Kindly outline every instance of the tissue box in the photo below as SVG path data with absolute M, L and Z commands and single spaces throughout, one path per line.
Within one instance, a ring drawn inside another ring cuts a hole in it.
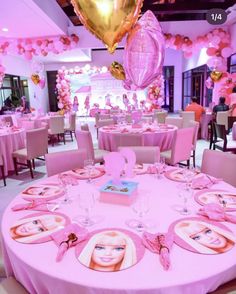
M 134 201 L 136 197 L 137 193 L 137 188 L 138 184 L 137 182 L 123 181 L 122 181 L 120 185 L 114 185 L 111 179 L 109 182 L 108 182 L 100 188 L 100 201 L 103 202 L 122 205 L 131 205 Z

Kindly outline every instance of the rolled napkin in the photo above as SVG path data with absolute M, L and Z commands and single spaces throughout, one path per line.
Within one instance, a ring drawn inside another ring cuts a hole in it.
M 72 223 L 63 229 L 52 234 L 51 233 L 51 237 L 58 247 L 58 251 L 56 259 L 57 263 L 58 262 L 62 260 L 66 251 L 70 248 L 74 246 L 87 239 L 88 235 L 88 230 L 74 223 Z
M 225 212 L 225 210 L 220 204 L 216 203 L 207 203 L 209 204 L 205 204 L 202 208 L 199 209 L 198 214 L 207 217 L 211 220 L 216 221 L 226 221 L 234 223 L 236 223 L 236 216 Z
M 209 188 L 213 185 L 218 183 L 222 180 L 221 179 L 217 179 L 213 177 L 206 175 L 202 174 L 204 175 L 196 177 L 192 180 L 192 188 L 195 189 L 202 189 Z
M 10 208 L 14 211 L 27 210 L 36 210 L 45 211 L 49 211 L 47 204 L 53 204 L 44 199 L 38 199 L 36 200 L 32 200 L 31 202 L 27 203 L 17 204 Z
M 170 250 L 173 244 L 174 238 L 173 234 L 169 232 L 165 234 L 160 233 L 156 234 L 152 234 L 147 232 L 144 232 L 142 241 L 143 241 L 144 246 L 152 252 L 155 253 L 159 254 L 159 258 L 160 262 L 165 270 L 169 270 L 171 262 L 170 261 Z

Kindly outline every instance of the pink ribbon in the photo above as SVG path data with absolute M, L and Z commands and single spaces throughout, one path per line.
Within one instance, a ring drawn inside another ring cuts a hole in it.
M 215 203 L 208 203 L 203 206 L 203 208 L 200 208 L 198 212 L 198 214 L 199 214 L 208 218 L 211 220 L 218 221 L 226 221 L 234 223 L 236 223 L 236 216 L 231 214 L 226 213 L 224 208 L 219 204 Z
M 164 234 L 160 233 L 156 234 L 152 234 L 147 232 L 144 232 L 142 241 L 143 241 L 144 246 L 152 252 L 155 253 L 159 254 L 159 258 L 160 262 L 165 270 L 169 270 L 171 262 L 170 261 L 170 255 L 169 255 L 171 247 L 172 247 L 174 239 L 173 234 L 169 233 Z
M 72 223 L 63 229 L 52 234 L 51 236 L 54 241 L 58 247 L 58 251 L 56 259 L 57 263 L 58 262 L 62 260 L 66 251 L 70 248 L 74 246 L 87 239 L 88 235 L 88 230 L 76 224 Z

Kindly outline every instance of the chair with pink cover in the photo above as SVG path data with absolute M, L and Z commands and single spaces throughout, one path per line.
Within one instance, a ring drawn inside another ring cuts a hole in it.
M 5 187 L 6 185 L 6 180 L 4 170 L 4 161 L 3 157 L 1 153 L 1 150 L 0 152 L 0 165 L 2 177 L 4 184 Z
M 229 111 L 218 111 L 216 115 L 216 123 L 220 125 L 224 125 L 225 126 L 225 130 L 228 131 L 228 123 Z
M 100 149 L 94 149 L 92 139 L 91 133 L 88 131 L 76 130 L 76 137 L 78 149 L 86 149 L 87 153 L 87 159 L 91 159 L 94 160 L 95 163 L 103 163 L 103 158 L 105 154 L 109 153 L 108 151 Z
M 89 131 L 89 127 L 87 123 L 85 123 L 81 125 L 81 130 L 84 131 Z
M 64 125 L 64 117 L 62 116 L 57 116 L 59 115 L 50 117 L 49 122 L 49 126 L 48 133 L 49 135 L 52 139 L 52 145 L 54 145 L 54 139 L 56 135 L 59 142 L 61 136 L 63 137 L 64 145 L 65 143 Z
M 235 294 L 236 292 L 236 279 L 235 279 L 233 280 L 232 280 L 222 285 L 214 291 L 209 293 L 210 294 Z
M 83 168 L 84 166 L 84 161 L 87 157 L 87 153 L 85 149 L 81 149 L 79 150 L 73 150 L 58 152 L 47 154 L 45 156 L 46 167 L 47 173 L 48 176 L 52 176 L 59 173 L 78 168 Z
M 143 135 L 140 133 L 122 133 L 120 134 L 116 134 L 113 136 L 114 140 L 115 146 L 117 146 L 117 148 L 121 146 L 125 147 L 132 146 L 143 146 Z
M 127 146 L 135 152 L 136 158 L 136 163 L 139 164 L 147 163 L 148 164 L 152 164 L 160 161 L 160 148 L 157 146 Z M 123 146 L 118 148 L 118 151 L 120 151 L 124 148 L 127 148 Z
M 236 153 L 236 141 L 232 140 L 232 138 L 228 136 L 227 136 L 225 127 L 224 125 L 220 125 L 214 122 L 213 122 L 216 134 L 216 139 L 213 146 L 213 150 L 218 149 L 224 152 L 231 152 Z
M 236 155 L 228 153 L 225 153 L 213 150 L 209 150 L 205 149 L 203 155 L 201 170 L 201 172 L 208 174 L 216 178 L 221 178 L 226 182 L 236 187 Z
M 76 123 L 76 113 L 70 113 L 69 118 L 69 126 L 64 128 L 65 134 L 69 133 L 71 137 L 72 142 L 73 140 L 73 132 L 75 135 Z
M 3 278 L 7 277 L 6 276 L 6 274 L 3 260 L 3 256 L 1 246 L 1 239 L 0 241 L 0 279 Z
M 98 136 L 98 130 L 100 127 L 112 125 L 114 124 L 114 120 L 110 118 L 108 119 L 100 119 L 96 121 L 95 127 L 97 130 L 97 138 Z
M 190 164 L 190 160 L 192 148 L 192 144 L 194 131 L 194 128 L 182 128 L 184 129 L 180 129 L 176 130 L 173 139 L 172 146 L 171 150 L 166 150 L 168 151 L 161 152 L 161 156 L 165 157 L 165 160 L 167 164 L 174 165 L 183 161 L 187 161 L 187 166 L 191 165 Z
M 193 165 L 195 168 L 195 159 L 196 147 L 198 135 L 199 126 L 199 122 L 192 120 L 190 120 L 186 126 L 189 127 L 195 128 L 194 129 L 193 137 L 192 146 L 192 153 L 191 157 L 193 157 Z
M 0 284 L 0 293 L 3 294 L 30 294 L 26 290 L 16 279 L 12 277 L 8 277 L 8 278 L 2 280 Z
M 183 118 L 181 117 L 171 117 L 167 116 L 165 120 L 165 123 L 168 124 L 174 125 L 178 127 L 178 129 L 181 129 L 183 126 Z
M 26 148 L 20 149 L 13 152 L 12 154 L 14 162 L 15 170 L 17 176 L 18 174 L 17 164 L 26 166 L 30 169 L 31 177 L 34 178 L 32 166 L 35 168 L 35 164 L 34 159 L 43 156 L 47 153 L 48 153 L 48 136 L 47 129 L 43 128 L 39 128 L 39 129 L 30 130 L 26 132 Z M 27 161 L 27 164 L 26 164 L 22 162 Z M 17 160 L 18 158 L 20 161 L 19 163 Z

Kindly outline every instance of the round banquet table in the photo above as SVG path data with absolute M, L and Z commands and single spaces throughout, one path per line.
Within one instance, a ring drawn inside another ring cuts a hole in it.
M 133 134 L 140 134 L 142 137 L 142 146 L 159 146 L 161 151 L 165 151 L 171 149 L 172 141 L 175 130 L 177 130 L 177 127 L 172 125 L 167 125 L 166 127 L 162 126 L 152 125 L 147 124 L 139 128 L 134 128 L 133 129 L 131 125 L 127 125 L 120 127 L 116 125 L 111 127 L 107 126 L 105 127 L 99 128 L 98 140 L 98 144 L 99 148 L 104 150 L 111 151 L 117 151 L 118 147 L 122 145 L 121 142 L 122 138 L 126 137 L 126 138 L 130 135 L 131 138 Z
M 22 129 L 17 130 L 16 128 L 13 132 L 11 129 L 8 133 L 5 129 L 0 129 L 0 153 L 2 154 L 4 161 L 4 170 L 6 177 L 8 173 L 8 171 L 14 170 L 14 165 L 12 157 L 12 152 L 17 151 L 15 150 L 21 149 L 25 147 L 25 131 L 26 130 Z
M 158 256 L 146 249 L 144 256 L 136 265 L 125 270 L 114 272 L 101 272 L 88 269 L 78 262 L 75 256 L 75 249 L 71 248 L 65 255 L 62 261 L 56 262 L 57 247 L 53 241 L 39 244 L 24 244 L 16 242 L 10 237 L 9 229 L 16 220 L 35 212 L 30 210 L 13 212 L 11 206 L 24 202 L 19 194 L 9 205 L 4 212 L 2 221 L 3 255 L 7 274 L 15 276 L 31 294 L 37 293 L 42 294 L 52 293 L 63 294 L 115 294 L 205 294 L 216 289 L 221 284 L 236 277 L 236 247 L 222 254 L 210 255 L 199 254 L 183 249 L 174 243 L 170 253 L 171 265 L 169 270 L 165 271 L 160 264 Z M 144 174 L 131 179 L 139 183 L 139 190 L 145 190 L 150 196 L 150 209 L 146 217 L 155 223 L 154 232 L 166 232 L 173 222 L 184 217 L 173 209 L 174 205 L 182 203 L 178 193 L 178 183 L 163 177 L 159 180 L 152 175 Z M 91 215 L 99 215 L 103 217 L 99 223 L 89 228 L 89 231 L 100 229 L 119 228 L 136 232 L 125 225 L 128 219 L 137 217 L 133 214 L 132 207 L 99 202 L 98 200 Z M 78 193 L 85 192 L 88 185 L 80 179 L 79 185 L 71 187 L 70 195 L 75 197 L 71 204 L 63 205 L 56 211 L 66 214 L 72 219 L 81 212 L 79 206 Z M 109 176 L 105 175 L 96 179 L 91 185 L 95 191 L 108 180 Z M 223 182 L 213 185 L 214 189 L 224 189 L 235 192 L 235 188 Z M 196 216 L 196 212 L 201 206 L 191 198 L 189 205 L 192 212 L 191 217 Z M 56 176 L 39 181 L 41 183 L 58 184 Z M 236 225 L 231 223 L 223 223 L 230 229 L 236 234 Z

